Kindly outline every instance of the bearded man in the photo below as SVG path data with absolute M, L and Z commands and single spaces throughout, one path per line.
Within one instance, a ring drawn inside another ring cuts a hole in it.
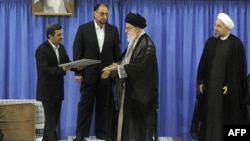
M 214 30 L 214 36 L 209 38 L 206 42 L 199 64 L 197 74 L 197 95 L 200 105 L 198 106 L 200 110 L 197 115 L 200 121 L 199 126 L 197 133 L 193 133 L 197 141 L 223 141 L 223 126 L 226 124 L 244 124 L 246 121 L 246 112 L 244 104 L 245 93 L 246 87 L 246 74 L 247 70 L 245 49 L 241 40 L 230 32 L 234 27 L 234 22 L 227 14 L 223 13 L 219 13 L 215 21 Z
M 47 12 L 52 13 L 73 13 L 73 6 L 70 1 L 72 0 L 40 0 L 34 4 L 34 12 L 42 12 L 49 13 Z
M 137 141 L 150 141 L 157 137 L 155 130 L 156 129 L 153 123 L 157 124 L 157 116 L 156 112 L 158 107 L 158 68 L 155 45 L 150 37 L 145 33 L 144 29 L 146 26 L 146 21 L 144 17 L 138 14 L 130 13 L 126 16 L 125 23 L 126 21 L 126 27 L 125 31 L 127 34 L 127 39 L 129 43 L 128 47 L 122 55 L 121 59 L 117 62 L 103 69 L 102 79 L 105 79 L 109 77 L 111 73 L 117 73 L 119 78 L 118 89 L 120 99 L 119 106 L 119 110 L 117 130 L 117 141 L 128 141 L 132 140 Z

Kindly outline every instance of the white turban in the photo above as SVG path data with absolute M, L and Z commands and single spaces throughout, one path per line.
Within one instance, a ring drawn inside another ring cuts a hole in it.
M 232 20 L 227 14 L 223 13 L 219 13 L 217 17 L 217 19 L 220 19 L 229 29 L 233 29 L 234 28 L 234 24 Z

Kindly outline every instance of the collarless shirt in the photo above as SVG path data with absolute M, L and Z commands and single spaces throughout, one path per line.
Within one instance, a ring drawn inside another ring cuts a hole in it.
M 228 35 L 224 37 L 220 37 L 221 40 L 225 40 L 229 37 L 230 33 Z

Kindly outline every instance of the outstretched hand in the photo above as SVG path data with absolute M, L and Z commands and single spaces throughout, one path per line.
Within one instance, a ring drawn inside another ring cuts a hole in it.
M 113 64 L 106 67 L 102 70 L 103 74 L 101 76 L 102 79 L 107 79 L 110 75 L 112 71 L 117 71 L 118 67 L 117 63 L 113 63 Z
M 224 86 L 223 89 L 223 95 L 226 95 L 227 93 L 227 91 L 228 87 L 226 86 Z
M 102 79 L 106 79 L 110 76 L 111 72 L 110 70 L 107 70 L 103 71 L 103 72 L 101 76 Z

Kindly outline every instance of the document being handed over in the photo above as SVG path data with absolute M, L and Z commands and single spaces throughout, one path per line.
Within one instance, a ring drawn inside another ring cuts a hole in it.
M 100 60 L 88 59 L 83 59 L 75 61 L 62 64 L 59 64 L 59 67 L 67 66 L 71 66 L 73 68 L 78 68 L 78 67 L 91 65 L 101 63 L 101 61 Z

